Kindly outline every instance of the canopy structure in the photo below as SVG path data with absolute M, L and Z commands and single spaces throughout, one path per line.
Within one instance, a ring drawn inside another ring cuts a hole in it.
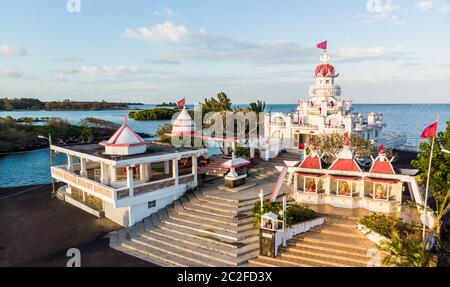
M 237 168 L 251 164 L 251 162 L 246 160 L 242 158 L 237 158 L 233 157 L 232 159 L 227 161 L 222 164 L 223 167 L 230 168 L 230 169 Z
M 384 145 L 381 145 L 379 149 L 379 153 L 378 157 L 374 160 L 371 167 L 370 172 L 376 173 L 395 174 L 394 168 L 393 167 L 390 161 L 387 157 L 385 153 L 385 150 Z
M 185 107 L 184 106 L 182 110 L 175 120 L 172 125 L 172 130 L 171 134 L 167 134 L 170 136 L 175 136 L 194 135 L 196 132 L 195 123 L 192 119 Z
M 350 149 L 350 144 L 348 140 L 347 139 L 344 143 L 344 147 L 338 155 L 338 157 L 334 162 L 329 168 L 329 170 L 341 171 L 345 171 L 362 172 L 361 168 L 360 167 L 356 162 L 353 157 L 353 153 Z
M 135 132 L 127 125 L 127 120 L 124 116 L 123 124 L 114 134 L 108 141 L 101 142 L 100 145 L 105 146 L 105 154 L 114 155 L 130 155 L 142 153 L 146 152 L 147 148 L 146 142 Z

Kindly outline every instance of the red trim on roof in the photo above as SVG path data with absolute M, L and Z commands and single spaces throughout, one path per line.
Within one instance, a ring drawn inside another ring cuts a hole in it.
M 103 145 L 110 146 L 133 146 L 146 144 L 139 135 L 136 134 L 130 127 L 125 124 L 123 124 L 114 134 L 107 142 L 111 142 Z M 122 133 L 126 128 L 128 128 L 132 135 L 135 136 L 139 143 L 133 144 L 117 144 L 115 143 Z
M 391 184 L 399 182 L 399 180 L 391 179 L 382 179 L 370 178 L 366 178 L 367 181 L 377 183 L 387 183 Z
M 362 178 L 358 177 L 344 176 L 333 175 L 330 175 L 331 177 L 335 179 L 348 180 L 359 180 Z
M 308 177 L 315 177 L 317 178 L 322 176 L 324 175 L 319 174 L 309 173 L 295 172 L 295 174 Z
M 114 143 L 122 132 L 126 125 L 122 125 L 113 135 L 108 141 L 112 140 L 112 143 Z
M 106 146 L 111 146 L 122 147 L 137 146 L 146 145 L 146 143 L 144 142 L 140 142 L 142 143 L 130 144 L 108 144 L 106 143 L 101 145 Z
M 376 173 L 395 174 L 395 172 L 393 169 L 392 165 L 387 161 L 375 161 L 372 166 L 370 170 L 370 172 Z
M 317 157 L 307 157 L 300 165 L 301 168 L 317 169 L 321 169 L 321 163 L 319 158 Z
M 362 172 L 362 170 L 361 169 L 353 159 L 337 159 L 329 168 L 329 170 L 342 171 L 349 171 Z
M 131 128 L 127 126 L 128 128 L 131 132 L 138 140 L 140 143 L 144 143 L 144 142 L 141 137 L 134 132 Z

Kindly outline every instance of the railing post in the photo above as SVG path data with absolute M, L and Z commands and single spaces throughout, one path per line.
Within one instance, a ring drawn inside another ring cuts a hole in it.
M 179 181 L 178 166 L 178 159 L 173 159 L 172 161 L 173 175 L 173 179 L 175 179 L 175 185 L 177 186 L 179 185 Z
M 196 156 L 192 156 L 192 172 L 194 176 L 194 185 L 197 186 L 198 182 L 198 167 L 197 158 Z
M 130 197 L 134 196 L 134 191 L 133 172 L 133 168 L 132 166 L 128 166 L 126 167 L 127 177 L 127 187 L 129 191 L 129 195 Z
M 86 177 L 87 178 L 88 176 L 86 164 L 87 164 L 86 159 L 82 158 L 80 158 L 80 174 L 82 177 Z

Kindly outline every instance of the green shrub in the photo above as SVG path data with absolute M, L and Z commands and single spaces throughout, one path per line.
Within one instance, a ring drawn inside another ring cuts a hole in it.
M 136 120 L 168 120 L 172 119 L 173 115 L 178 112 L 180 111 L 176 109 L 160 108 L 153 108 L 155 109 L 143 110 L 134 112 L 130 112 L 129 115 L 132 118 Z
M 288 207 L 286 211 L 286 223 L 287 227 L 289 227 L 295 224 L 314 219 L 318 217 L 318 216 L 315 211 L 312 210 L 307 207 L 302 205 L 301 205 L 296 204 L 288 206 Z
M 420 227 L 410 224 L 403 222 L 401 218 L 398 218 L 394 216 L 387 216 L 383 214 L 378 214 L 374 213 L 371 215 L 365 216 L 359 219 L 358 223 L 363 225 L 371 230 L 380 234 L 388 238 L 392 238 L 395 231 L 402 238 L 412 237 L 416 238 L 420 238 L 421 234 Z
M 318 217 L 316 212 L 306 207 L 306 206 L 294 204 L 289 206 L 286 211 L 286 226 L 290 227 L 295 224 L 314 219 Z M 261 206 L 260 201 L 256 202 L 252 210 L 253 218 L 253 225 L 257 228 L 259 228 L 262 215 L 268 213 L 273 213 L 279 216 L 279 220 L 283 220 L 282 214 L 283 206 L 281 202 L 271 202 L 268 200 L 264 200 L 263 205 L 263 209 L 261 213 Z

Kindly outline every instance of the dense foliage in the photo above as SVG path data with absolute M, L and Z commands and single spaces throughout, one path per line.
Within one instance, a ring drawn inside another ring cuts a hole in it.
M 324 153 L 324 160 L 328 162 L 332 162 L 336 158 L 337 154 L 341 151 L 344 145 L 343 145 L 347 137 L 344 135 L 333 133 L 331 134 L 322 134 L 315 137 L 313 143 L 317 149 Z M 350 148 L 357 157 L 369 156 L 374 154 L 374 149 L 372 144 L 370 140 L 365 139 L 355 135 L 351 135 L 348 139 L 350 143 Z
M 45 109 L 48 110 L 97 110 L 120 109 L 126 109 L 129 105 L 133 104 L 137 105 L 140 103 L 115 103 L 103 101 L 98 102 L 82 101 L 72 101 L 68 100 L 60 101 L 43 102 L 37 99 L 25 98 L 15 98 L 11 99 L 7 98 L 2 98 L 0 101 L 0 110 L 24 110 L 22 109 L 31 110 Z
M 432 163 L 429 188 L 433 196 L 435 203 L 435 211 L 437 218 L 436 223 L 438 224 L 437 228 L 440 229 L 441 219 L 449 209 L 450 196 L 450 154 L 443 152 L 442 149 L 450 150 L 450 122 L 449 120 L 445 131 L 439 132 L 435 140 Z M 417 159 L 412 161 L 412 165 L 420 171 L 417 177 L 418 181 L 421 186 L 425 186 L 426 183 L 429 165 L 429 160 L 431 149 L 431 140 L 419 143 L 420 152 L 417 155 Z
M 385 241 L 381 243 L 381 248 L 380 250 L 385 252 L 386 254 L 383 259 L 383 263 L 385 266 L 406 267 L 423 267 L 427 265 L 428 259 L 428 254 L 421 240 L 413 237 L 402 238 L 400 234 L 396 231 L 392 232 L 392 233 L 389 241 Z
M 315 211 L 312 210 L 303 205 L 293 204 L 294 205 L 289 205 L 286 211 L 286 226 L 290 227 L 295 224 L 314 219 L 318 217 Z M 281 202 L 272 202 L 268 200 L 263 200 L 263 209 L 261 212 L 261 205 L 260 201 L 256 202 L 254 206 L 251 211 L 253 215 L 253 225 L 258 228 L 260 225 L 262 215 L 268 213 L 272 213 L 277 214 L 281 221 L 284 218 L 282 213 L 283 207 Z
M 101 120 L 93 119 L 85 119 L 80 126 L 70 124 L 65 120 L 57 118 L 46 119 L 44 125 L 35 125 L 18 123 L 11 117 L 0 118 L 0 153 L 5 153 L 30 150 L 48 146 L 48 140 L 38 138 L 39 135 L 46 136 L 50 133 L 55 144 L 80 143 L 97 143 L 110 137 L 115 131 L 117 126 L 113 123 Z
M 374 213 L 363 217 L 358 220 L 358 223 L 363 225 L 368 228 L 388 238 L 392 238 L 392 235 L 395 231 L 402 239 L 411 236 L 420 238 L 421 234 L 421 227 L 417 226 L 403 222 L 402 219 L 394 216 L 389 216 L 382 214 L 378 214 Z

